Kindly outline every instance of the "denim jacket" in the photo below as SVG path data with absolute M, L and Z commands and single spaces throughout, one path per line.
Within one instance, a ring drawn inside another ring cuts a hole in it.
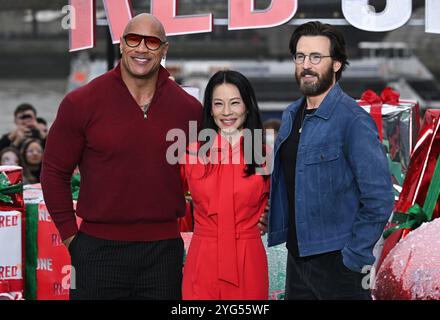
M 376 126 L 369 114 L 357 105 L 355 101 L 341 90 L 339 84 L 335 84 L 314 114 L 305 117 L 299 142 L 297 154 L 295 188 L 295 216 L 298 244 L 300 256 L 308 256 L 332 251 L 341 250 L 345 266 L 353 271 L 360 272 L 364 266 L 373 264 L 374 258 L 372 253 L 374 245 L 380 237 L 392 211 L 394 200 L 391 177 L 385 152 L 379 140 Z M 271 188 L 268 237 L 269 247 L 287 241 L 288 225 L 288 205 L 286 185 L 280 160 L 280 148 L 290 134 L 297 111 L 304 102 L 303 97 L 290 105 L 283 113 L 281 125 L 274 149 L 274 164 L 271 180 Z

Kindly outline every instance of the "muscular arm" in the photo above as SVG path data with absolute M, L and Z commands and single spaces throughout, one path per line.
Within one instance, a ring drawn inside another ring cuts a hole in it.
M 44 198 L 49 212 L 54 222 L 58 229 L 63 240 L 66 240 L 78 232 L 73 206 L 71 190 L 71 179 L 72 173 L 80 160 L 85 143 L 84 130 L 84 125 L 79 107 L 70 102 L 67 96 L 62 102 L 59 108 L 57 116 L 51 128 L 47 137 L 42 167 L 41 180 Z

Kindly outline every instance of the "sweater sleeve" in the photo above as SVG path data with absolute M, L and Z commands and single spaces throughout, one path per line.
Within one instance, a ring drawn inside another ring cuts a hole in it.
M 45 202 L 48 210 L 63 240 L 67 239 L 78 232 L 71 191 L 71 179 L 72 173 L 80 161 L 85 143 L 85 137 L 84 126 L 79 106 L 74 104 L 67 97 L 61 102 L 57 116 L 51 128 L 47 137 L 42 166 L 41 183 Z

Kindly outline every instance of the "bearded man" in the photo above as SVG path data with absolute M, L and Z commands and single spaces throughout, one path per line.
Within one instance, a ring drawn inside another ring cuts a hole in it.
M 379 140 L 377 129 L 370 115 L 357 105 L 355 101 L 344 92 L 337 82 L 348 63 L 343 35 L 333 26 L 316 22 L 309 22 L 298 27 L 292 34 L 289 46 L 294 62 L 296 80 L 304 96 L 289 106 L 283 113 L 281 126 L 274 148 L 274 170 L 272 174 L 268 235 L 269 246 L 286 242 L 288 253 L 286 280 L 286 299 L 372 299 L 366 276 L 374 262 L 373 247 L 379 238 L 392 211 L 393 203 L 392 183 L 385 153 Z

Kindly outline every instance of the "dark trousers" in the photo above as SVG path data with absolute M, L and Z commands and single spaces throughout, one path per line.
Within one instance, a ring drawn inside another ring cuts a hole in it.
M 371 292 L 369 288 L 365 289 L 363 286 L 368 287 L 369 282 L 364 278 L 370 275 L 352 271 L 345 266 L 342 261 L 342 255 L 340 251 L 326 253 L 307 257 L 298 257 L 288 254 L 286 277 L 286 300 L 371 300 Z
M 183 256 L 183 242 L 181 238 L 148 242 L 118 241 L 99 239 L 83 233 L 79 232 L 69 246 L 74 271 L 71 278 L 70 300 L 119 299 L 141 299 L 174 300 L 181 299 L 181 291 Z

